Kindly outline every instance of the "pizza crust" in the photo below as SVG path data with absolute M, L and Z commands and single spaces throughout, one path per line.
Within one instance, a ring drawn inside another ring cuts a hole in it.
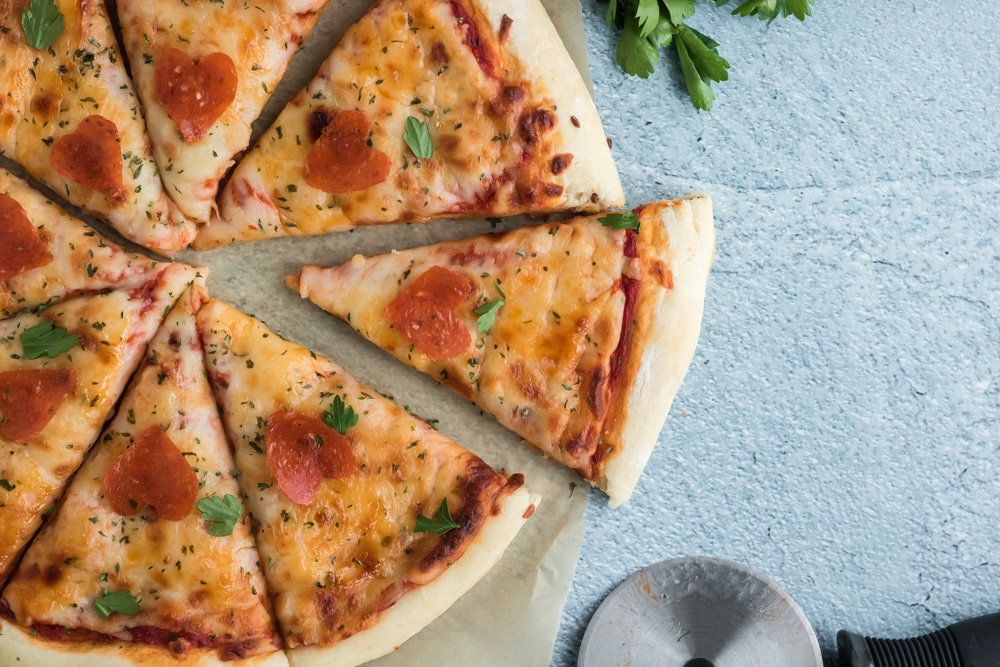
M 498 29 L 505 15 L 513 20 L 505 46 L 522 62 L 527 79 L 543 82 L 548 96 L 554 100 L 554 108 L 560 119 L 559 126 L 562 133 L 562 150 L 575 158 L 559 180 L 565 189 L 562 206 L 574 211 L 591 212 L 624 206 L 625 200 L 620 180 L 598 112 L 582 78 L 574 75 L 578 70 L 542 4 L 536 0 L 489 0 L 478 4 L 485 9 L 494 30 Z M 570 121 L 571 116 L 577 119 L 579 128 Z
M 700 330 L 708 275 L 714 256 L 715 236 L 711 198 L 699 193 L 680 200 L 652 205 L 658 208 L 654 215 L 662 224 L 662 229 L 640 230 L 640 247 L 654 249 L 642 261 L 644 268 L 637 307 L 637 330 L 630 341 L 621 380 L 624 387 L 631 387 L 610 413 L 622 415 L 611 423 L 607 441 L 622 443 L 620 452 L 603 466 L 596 485 L 609 495 L 609 505 L 614 508 L 628 500 L 656 444 L 671 403 L 692 360 Z M 663 262 L 672 276 L 673 289 L 663 289 L 655 277 L 647 274 L 646 269 L 657 260 Z M 667 238 L 667 244 L 654 239 L 647 241 L 653 235 Z M 650 224 L 647 215 L 639 215 L 643 225 Z
M 116 641 L 105 644 L 84 641 L 78 642 L 48 641 L 32 635 L 32 631 L 21 627 L 6 619 L 0 619 L 0 667 L 38 667 L 54 665 L 61 667 L 133 667 L 137 665 L 148 667 L 287 667 L 289 663 L 284 653 L 280 651 L 235 661 L 222 661 L 214 650 L 193 650 L 182 655 L 175 654 L 167 649 L 150 645 Z
M 392 652 L 445 611 L 487 573 L 500 558 L 505 550 L 539 502 L 540 497 L 529 492 L 523 486 L 501 500 L 501 515 L 488 518 L 481 531 L 462 556 L 442 574 L 429 584 L 410 591 L 394 605 L 383 613 L 375 625 L 330 647 L 302 646 L 286 651 L 292 667 L 352 667 Z

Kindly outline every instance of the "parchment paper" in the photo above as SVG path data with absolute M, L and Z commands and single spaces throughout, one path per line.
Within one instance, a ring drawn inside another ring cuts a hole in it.
M 362 229 L 327 236 L 234 244 L 212 252 L 183 251 L 177 260 L 210 267 L 209 284 L 210 293 L 259 318 L 283 336 L 335 361 L 359 379 L 425 419 L 438 420 L 437 428 L 498 468 L 525 474 L 528 488 L 542 496 L 540 505 L 495 568 L 447 612 L 394 653 L 368 664 L 383 666 L 487 665 L 518 667 L 549 664 L 560 617 L 579 556 L 582 539 L 582 520 L 589 488 L 572 473 L 531 450 L 475 406 L 368 343 L 346 325 L 304 300 L 283 285 L 283 278 L 309 263 L 333 266 L 358 253 L 371 254 L 458 238 L 495 229 L 486 221 L 441 221 L 424 225 L 401 225 Z M 310 81 L 318 67 L 349 26 L 361 17 L 370 5 L 369 0 L 333 0 L 255 126 L 255 136 L 264 130 L 295 92 Z M 590 85 L 580 4 L 578 0 L 543 0 L 585 81 Z M 525 218 L 503 221 L 497 228 L 508 228 L 526 224 Z

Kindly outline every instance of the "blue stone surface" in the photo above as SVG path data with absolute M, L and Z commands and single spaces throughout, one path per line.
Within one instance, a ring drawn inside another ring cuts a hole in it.
M 615 32 L 603 24 L 604 5 L 582 0 L 596 101 L 613 145 L 629 206 L 703 189 L 715 199 L 717 251 L 698 350 L 632 502 L 612 511 L 601 493 L 591 493 L 585 521 L 584 547 L 562 619 L 552 665 L 575 665 L 585 626 L 601 600 L 622 580 L 645 565 L 682 555 L 705 555 L 735 560 L 775 579 L 803 609 L 832 665 L 837 629 L 846 628 L 876 636 L 909 637 L 1000 608 L 1000 213 L 1000 2 L 819 0 L 807 21 L 737 18 L 712 3 L 700 3 L 690 25 L 717 39 L 732 68 L 711 112 L 697 112 L 688 102 L 676 69 L 664 59 L 648 81 L 625 76 L 614 63 Z

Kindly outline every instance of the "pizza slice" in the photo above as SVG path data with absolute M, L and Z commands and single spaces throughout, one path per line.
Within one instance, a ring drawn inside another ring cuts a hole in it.
M 367 258 L 360 255 L 335 268 L 304 267 L 289 285 L 390 353 L 470 399 L 546 455 L 575 469 L 582 477 L 608 493 L 612 507 L 628 499 L 659 436 L 669 406 L 692 359 L 700 327 L 707 278 L 714 251 L 714 232 L 710 199 L 699 197 L 649 204 L 632 212 L 607 214 L 481 236 Z
M 0 102 L 0 152 L 23 166 L 28 173 L 77 206 L 109 222 L 127 238 L 155 251 L 170 252 L 186 246 L 194 237 L 196 226 L 182 216 L 165 194 L 150 149 L 140 105 L 121 59 L 103 1 L 65 0 L 0 0 L 0 69 L 8 82 Z
M 0 586 L 8 577 L 21 550 L 31 538 L 96 439 L 167 309 L 194 278 L 194 269 L 180 264 L 162 264 L 156 275 L 139 287 L 65 300 L 39 314 L 27 314 L 0 322 Z
M 155 276 L 158 262 L 127 251 L 110 241 L 5 170 L 0 169 L 0 320 L 79 294 L 135 286 Z
M 169 196 L 189 219 L 205 224 L 214 210 L 219 183 L 234 161 L 234 156 L 249 146 L 251 126 L 274 90 L 305 36 L 311 31 L 328 0 L 288 0 L 258 4 L 251 3 L 172 0 L 118 3 L 118 16 L 136 87 L 143 103 L 153 151 Z
M 242 502 L 230 451 L 207 378 L 194 313 L 206 295 L 200 283 L 187 291 L 166 317 L 110 423 L 69 486 L 57 512 L 30 545 L 0 599 L 0 611 L 13 616 L 23 630 L 12 628 L 0 635 L 0 652 L 29 664 L 69 664 L 85 641 L 90 665 L 111 655 L 137 664 L 216 662 L 276 653 L 281 642 L 270 615 L 265 582 Z M 282 654 L 270 655 L 269 664 L 287 664 Z
M 279 236 L 320 234 L 364 225 L 423 221 L 448 217 L 485 217 L 573 209 L 594 211 L 623 204 L 623 194 L 601 122 L 588 91 L 539 0 L 381 0 L 342 38 L 313 81 L 290 102 L 252 151 L 238 164 L 220 199 L 220 218 L 201 231 L 194 247 L 206 248 L 230 242 Z
M 506 476 L 382 396 L 354 380 L 335 364 L 280 338 L 261 323 L 214 299 L 198 312 L 199 329 L 205 344 L 209 378 L 215 388 L 234 454 L 277 618 L 293 665 L 355 665 L 393 650 L 443 611 L 491 568 L 534 509 L 538 499 L 526 491 L 522 474 Z

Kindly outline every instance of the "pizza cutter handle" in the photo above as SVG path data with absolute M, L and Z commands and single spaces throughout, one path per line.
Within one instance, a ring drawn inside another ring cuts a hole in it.
M 840 663 L 842 667 L 1000 667 L 1000 613 L 994 613 L 960 622 L 934 632 L 918 637 L 897 640 L 866 637 L 842 629 L 837 635 Z

